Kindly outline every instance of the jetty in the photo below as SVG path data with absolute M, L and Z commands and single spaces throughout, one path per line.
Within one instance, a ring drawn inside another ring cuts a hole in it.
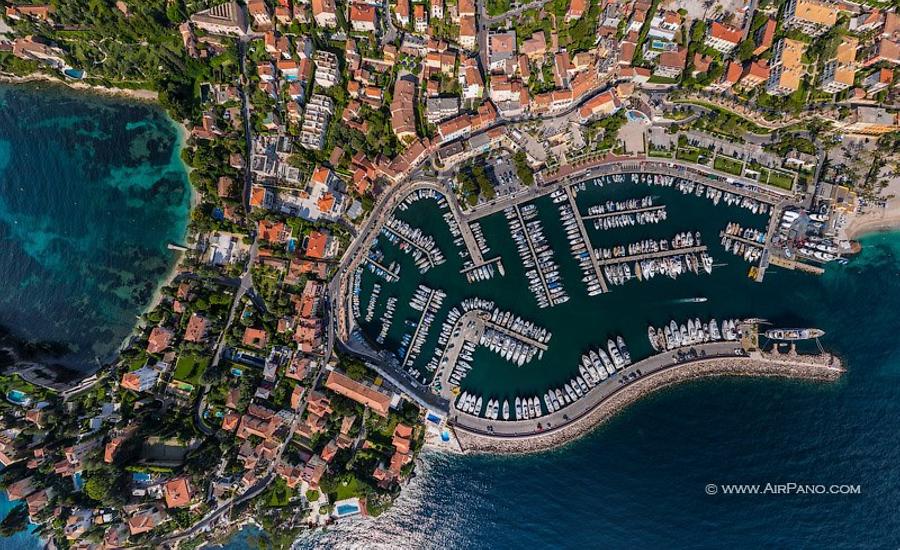
M 461 274 L 465 274 L 491 264 L 497 263 L 502 275 L 503 271 L 500 255 L 498 256 L 467 267 L 463 267 L 459 272 Z
M 433 289 L 429 289 L 429 293 L 416 326 L 413 336 L 407 348 L 402 361 L 401 366 L 405 367 L 407 365 L 410 355 L 412 352 L 413 348 L 423 324 L 425 317 L 430 313 L 429 309 L 436 294 L 437 294 L 437 290 Z
M 513 338 L 535 347 L 542 351 L 546 351 L 549 347 L 544 343 L 533 339 L 516 331 L 498 324 L 490 320 L 490 316 L 486 311 L 483 315 L 481 320 L 484 325 Z
M 798 270 L 817 275 L 823 274 L 825 270 L 822 267 L 774 255 L 771 255 L 769 259 L 769 264 L 784 268 L 790 270 Z
M 383 225 L 384 230 L 394 235 L 406 243 L 415 248 L 425 255 L 431 267 L 438 265 L 440 261 L 434 257 L 433 251 L 425 248 L 411 239 L 401 233 L 387 224 Z
M 707 250 L 707 245 L 696 246 L 670 249 L 665 251 L 651 252 L 631 255 L 599 260 L 599 265 L 604 266 L 653 259 L 658 259 L 686 254 L 703 252 Z
M 719 236 L 727 238 L 731 240 L 739 242 L 749 246 L 751 246 L 762 249 L 766 247 L 765 243 L 745 238 L 737 235 L 733 235 L 729 234 L 724 231 L 720 231 Z
M 605 293 L 609 291 L 605 278 L 601 271 L 596 252 L 591 242 L 588 234 L 583 222 L 583 217 L 579 210 L 572 186 L 566 187 L 566 194 L 573 212 L 575 220 L 580 232 L 581 237 L 586 246 L 594 273 L 603 293 Z
M 387 267 L 370 257 L 366 257 L 366 261 L 373 266 L 382 270 L 387 274 L 386 278 L 388 282 L 395 282 L 399 280 L 399 267 L 397 271 L 392 271 Z
M 550 305 L 554 305 L 554 300 L 551 294 L 545 277 L 543 271 L 540 266 L 541 262 L 539 257 L 534 247 L 531 236 L 527 230 L 526 221 L 522 215 L 519 204 L 514 204 L 514 210 L 517 218 L 521 226 L 529 252 L 535 265 L 535 269 L 540 279 L 544 294 Z
M 654 206 L 640 207 L 607 212 L 599 214 L 591 214 L 580 216 L 582 219 L 587 220 L 602 219 L 617 216 L 663 210 L 667 207 L 664 205 L 656 205 Z

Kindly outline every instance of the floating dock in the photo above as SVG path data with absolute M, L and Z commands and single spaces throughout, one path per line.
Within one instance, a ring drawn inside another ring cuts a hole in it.
M 428 297 L 423 308 L 415 329 L 414 333 L 410 341 L 403 359 L 401 366 L 405 368 L 409 359 L 410 353 L 411 355 L 415 343 L 422 326 L 425 316 L 429 314 L 429 309 L 434 298 L 437 292 L 435 289 L 430 289 Z
M 707 245 L 696 246 L 670 249 L 665 251 L 652 252 L 614 258 L 599 260 L 599 265 L 603 266 L 634 262 L 649 259 L 657 259 L 686 254 L 703 252 L 707 250 Z
M 595 275 L 603 293 L 605 293 L 609 291 L 604 275 L 602 274 L 595 250 L 591 242 L 583 222 L 583 218 L 580 212 L 575 198 L 575 194 L 570 185 L 566 189 L 566 193 L 582 238 L 586 246 Z
M 651 206 L 627 209 L 610 212 L 606 212 L 601 214 L 592 214 L 580 216 L 582 219 L 587 220 L 601 219 L 616 216 L 641 213 L 655 211 L 663 210 L 667 207 L 664 205 L 654 205 L 656 206 Z

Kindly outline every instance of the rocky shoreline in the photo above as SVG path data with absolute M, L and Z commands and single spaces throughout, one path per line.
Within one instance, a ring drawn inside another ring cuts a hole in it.
M 650 394 L 676 384 L 704 378 L 731 376 L 754 376 L 828 382 L 837 380 L 845 371 L 837 358 L 827 355 L 822 358 L 809 356 L 810 361 L 801 363 L 788 360 L 777 354 L 765 356 L 704 359 L 677 365 L 638 379 L 624 387 L 599 404 L 588 413 L 562 426 L 545 432 L 518 437 L 501 437 L 472 432 L 458 427 L 453 428 L 457 440 L 464 453 L 524 454 L 545 451 L 565 445 L 583 436 L 627 407 Z M 794 359 L 804 356 L 785 355 Z
M 88 84 L 84 82 L 64 79 L 45 73 L 33 73 L 26 76 L 18 76 L 0 73 L 0 83 L 19 84 L 44 82 L 62 85 L 70 88 L 114 97 L 122 97 L 139 101 L 158 102 L 158 92 L 151 90 L 137 88 L 133 89 L 102 86 Z

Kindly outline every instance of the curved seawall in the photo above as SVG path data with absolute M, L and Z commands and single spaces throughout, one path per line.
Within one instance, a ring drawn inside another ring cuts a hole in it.
M 785 378 L 814 381 L 835 381 L 845 372 L 839 360 L 831 355 L 813 356 L 799 356 L 792 354 L 756 354 L 751 357 L 725 357 L 694 360 L 665 367 L 619 387 L 592 406 L 583 414 L 561 425 L 537 432 L 524 434 L 499 435 L 455 425 L 453 429 L 461 448 L 465 452 L 480 452 L 510 454 L 517 454 L 543 451 L 564 445 L 586 434 L 627 407 L 650 394 L 676 384 L 707 378 L 730 376 L 748 376 Z

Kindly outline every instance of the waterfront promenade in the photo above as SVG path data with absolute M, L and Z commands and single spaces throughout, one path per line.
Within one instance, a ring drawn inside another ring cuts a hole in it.
M 450 413 L 450 423 L 463 451 L 476 452 L 526 453 L 550 449 L 572 441 L 613 416 L 627 406 L 653 392 L 674 384 L 696 379 L 723 376 L 756 376 L 789 378 L 820 381 L 832 381 L 838 379 L 844 371 L 841 361 L 831 354 L 806 355 L 754 352 L 746 355 L 741 351 L 739 342 L 720 342 L 693 346 L 698 353 L 694 359 L 677 361 L 673 352 L 667 352 L 639 361 L 591 389 L 587 395 L 562 410 L 536 419 L 521 421 L 497 421 L 479 418 L 455 410 Z M 643 374 L 621 385 L 618 380 L 639 369 Z

